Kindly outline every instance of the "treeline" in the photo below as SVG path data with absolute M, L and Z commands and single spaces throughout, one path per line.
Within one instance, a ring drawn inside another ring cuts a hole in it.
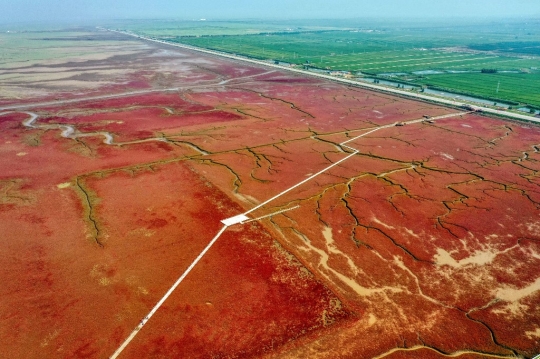
M 276 36 L 285 35 L 313 34 L 327 33 L 334 32 L 340 32 L 344 30 L 331 30 L 325 29 L 323 30 L 297 30 L 285 31 L 281 30 L 271 31 L 263 31 L 255 33 L 243 34 L 221 34 L 217 35 L 213 34 L 193 35 L 186 35 L 176 36 L 177 39 L 188 38 L 220 38 L 245 37 L 249 36 L 251 37 L 271 35 L 278 35 Z
M 493 74 L 498 72 L 498 70 L 497 69 L 493 69 L 483 68 L 482 70 L 481 68 L 481 73 L 486 73 Z
M 540 41 L 513 41 L 511 42 L 502 42 L 487 44 L 482 44 L 470 45 L 467 47 L 474 50 L 487 51 L 494 51 L 518 54 L 535 55 L 540 55 Z

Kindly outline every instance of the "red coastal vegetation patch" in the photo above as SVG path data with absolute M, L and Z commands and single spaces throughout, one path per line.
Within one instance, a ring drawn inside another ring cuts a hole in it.
M 107 357 L 113 352 L 222 227 L 219 221 L 250 209 L 286 190 L 292 190 L 248 214 L 258 220 L 228 228 L 122 354 L 127 357 L 395 358 L 400 357 L 533 357 L 539 350 L 538 303 L 540 252 L 539 191 L 540 133 L 537 127 L 470 114 L 442 120 L 378 129 L 382 125 L 457 112 L 453 109 L 319 81 L 272 82 L 289 76 L 235 63 L 201 59 L 189 79 L 214 78 L 213 84 L 178 93 L 153 93 L 39 109 L 38 123 L 72 125 L 88 137 L 60 138 L 62 127 L 23 128 L 24 114 L 0 115 L 0 168 L 0 231 L 5 239 L 0 242 L 0 270 L 6 284 L 0 289 L 0 336 L 6 339 L 0 353 L 1 358 L 82 357 Z M 106 132 L 124 145 L 105 145 Z M 351 148 L 339 145 L 362 134 L 367 135 L 347 143 Z M 329 172 L 310 178 L 330 165 Z M 171 80 L 162 73 L 156 82 Z
M 231 228 L 222 236 L 211 250 L 162 309 L 142 331 L 127 353 L 126 357 L 155 356 L 207 357 L 209 353 L 229 357 L 262 353 L 314 330 L 322 328 L 349 315 L 336 298 L 257 225 L 246 225 L 245 228 Z M 89 179 L 87 183 L 101 200 L 96 208 L 96 217 L 100 222 L 100 235 L 106 248 L 111 247 L 130 261 L 116 264 L 133 276 L 137 276 L 148 293 L 163 293 L 202 248 L 217 232 L 220 219 L 230 216 L 241 209 L 212 186 L 183 165 L 170 165 L 156 168 L 156 172 L 143 172 L 132 178 L 120 173 L 103 179 Z M 130 324 L 136 326 L 136 319 L 147 314 L 142 312 L 137 316 L 127 318 L 122 326 L 127 337 Z M 132 238 L 132 241 L 119 241 L 114 238 Z M 121 278 L 123 273 L 119 272 L 114 277 Z M 173 253 L 179 250 L 177 259 Z M 130 198 L 137 198 L 136 204 Z

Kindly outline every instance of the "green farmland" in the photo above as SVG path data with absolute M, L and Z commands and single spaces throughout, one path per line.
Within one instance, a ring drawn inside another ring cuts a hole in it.
M 340 28 L 329 24 L 294 24 L 277 21 L 256 22 L 254 21 L 207 21 L 202 19 L 189 21 L 178 21 L 162 19 L 158 20 L 131 20 L 115 21 L 105 26 L 109 28 L 125 29 L 148 36 L 167 38 L 183 36 L 218 36 L 245 35 L 267 33 L 273 33 L 297 31 L 336 30 Z
M 386 34 L 336 31 L 288 34 L 270 34 L 234 36 L 181 37 L 175 40 L 183 43 L 253 56 L 262 59 L 275 59 L 298 64 L 309 63 L 316 67 L 354 71 L 365 71 L 373 73 L 404 72 L 431 70 L 479 70 L 485 67 L 496 66 L 502 70 L 513 70 L 530 67 L 540 66 L 540 59 L 531 60 L 527 58 L 468 53 L 458 48 L 458 44 L 447 44 L 420 38 L 401 37 L 393 37 Z
M 456 29 L 443 27 L 398 29 L 315 30 L 279 31 L 274 27 L 273 31 L 268 27 L 260 26 L 262 33 L 239 35 L 202 35 L 198 32 L 190 32 L 183 28 L 181 35 L 166 31 L 159 37 L 159 30 L 153 29 L 149 35 L 176 42 L 248 56 L 264 60 L 274 60 L 326 70 L 351 71 L 353 75 L 385 77 L 423 86 L 431 86 L 490 99 L 502 99 L 540 108 L 540 25 L 535 23 L 529 26 L 505 26 L 504 31 L 495 26 L 463 26 Z M 493 74 L 479 73 L 483 69 L 492 69 L 498 72 Z M 144 30 L 138 33 L 146 34 Z
M 430 75 L 417 81 L 419 82 L 443 89 L 455 90 L 462 93 L 469 93 L 486 98 L 494 98 L 536 106 L 540 106 L 540 72 L 527 74 L 525 73 L 505 73 L 489 74 L 477 73 L 455 74 L 444 74 Z

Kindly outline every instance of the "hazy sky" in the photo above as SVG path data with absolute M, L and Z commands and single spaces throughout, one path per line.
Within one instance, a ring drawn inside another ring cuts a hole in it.
M 152 18 L 161 17 L 186 19 L 199 18 L 215 19 L 234 18 L 274 18 L 278 19 L 327 18 L 403 17 L 536 17 L 540 18 L 540 0 L 323 0 L 186 0 L 27 0 L 0 0 L 0 23 L 6 23 L 26 21 L 52 21 L 65 20 L 77 22 L 86 19 L 139 18 Z

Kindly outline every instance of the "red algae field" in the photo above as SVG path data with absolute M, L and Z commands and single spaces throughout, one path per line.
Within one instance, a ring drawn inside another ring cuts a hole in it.
M 540 352 L 540 127 L 412 100 L 141 41 L 121 42 L 121 35 L 110 35 L 120 53 L 76 63 L 33 64 L 45 72 L 48 67 L 78 75 L 63 85 L 61 75 L 47 83 L 22 81 L 0 100 L 0 271 L 3 284 L 0 288 L 0 358 L 110 358 L 115 352 L 118 358 L 531 358 Z M 245 213 L 249 219 L 224 228 L 221 220 Z M 220 236 L 194 266 L 190 266 L 218 232 Z M 163 297 L 183 273 L 188 273 L 175 290 Z M 102 75 L 93 71 L 97 65 L 109 70 Z M 147 320 L 149 314 L 162 298 L 167 298 Z

